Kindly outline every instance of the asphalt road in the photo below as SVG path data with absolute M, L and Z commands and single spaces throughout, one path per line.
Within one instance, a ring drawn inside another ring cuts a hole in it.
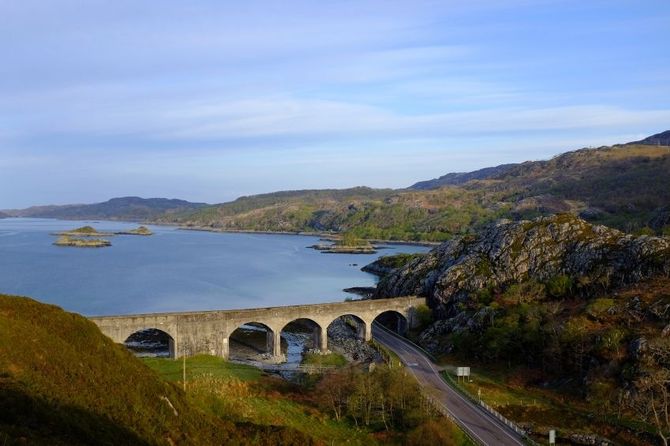
M 428 358 L 418 349 L 407 342 L 385 331 L 377 326 L 373 326 L 372 332 L 374 339 L 381 343 L 396 353 L 416 378 L 427 394 L 442 404 L 446 409 L 472 437 L 482 444 L 494 446 L 501 445 L 519 446 L 524 444 L 520 436 L 480 407 L 462 396 L 442 379 L 432 361 Z

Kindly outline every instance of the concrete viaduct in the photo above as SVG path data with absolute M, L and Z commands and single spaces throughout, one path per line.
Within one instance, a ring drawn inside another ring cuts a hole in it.
M 381 313 L 394 312 L 401 315 L 410 327 L 416 323 L 416 307 L 426 303 L 425 298 L 411 297 L 401 297 L 388 299 L 360 300 L 332 303 L 235 310 L 163 313 L 91 317 L 90 320 L 97 324 L 101 331 L 117 343 L 124 343 L 132 334 L 149 329 L 158 329 L 170 336 L 170 356 L 174 358 L 203 353 L 229 358 L 229 338 L 234 331 L 243 325 L 252 323 L 265 325 L 267 332 L 268 349 L 278 361 L 283 357 L 281 351 L 281 333 L 286 325 L 299 319 L 311 320 L 316 326 L 313 343 L 323 352 L 328 351 L 327 327 L 337 318 L 348 315 L 355 316 L 360 325 L 359 336 L 364 340 L 370 340 L 372 323 Z

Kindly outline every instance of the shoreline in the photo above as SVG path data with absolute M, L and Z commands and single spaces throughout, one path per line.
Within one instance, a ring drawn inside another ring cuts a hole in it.
M 288 231 L 272 231 L 250 230 L 225 229 L 219 228 L 197 227 L 182 226 L 174 224 L 163 224 L 147 223 L 159 226 L 177 226 L 177 230 L 223 233 L 233 233 L 267 235 L 285 235 L 304 236 L 319 237 L 330 240 L 337 239 L 339 233 L 331 232 Z M 429 247 L 435 247 L 444 242 L 422 241 L 400 240 L 368 239 L 363 239 L 371 243 L 390 245 L 409 245 Z
M 77 222 L 86 221 L 106 221 L 122 223 L 144 224 L 162 227 L 173 227 L 178 230 L 207 232 L 224 233 L 232 233 L 266 235 L 288 235 L 301 236 L 320 237 L 329 240 L 336 239 L 339 233 L 323 231 L 272 231 L 250 230 L 227 229 L 195 226 L 184 226 L 176 223 L 132 220 L 125 220 L 110 218 L 100 220 L 88 218 L 84 219 L 69 219 L 38 217 L 14 217 L 10 216 L 9 218 L 14 219 L 30 218 Z M 371 243 L 390 245 L 409 245 L 429 247 L 436 247 L 444 242 L 430 241 L 396 240 L 374 239 L 363 239 Z

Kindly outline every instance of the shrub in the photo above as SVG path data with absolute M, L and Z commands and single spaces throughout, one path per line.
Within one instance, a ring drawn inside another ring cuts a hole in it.
M 609 298 L 598 298 L 589 304 L 586 310 L 587 314 L 593 318 L 598 319 L 606 315 L 607 312 L 615 305 L 613 299 Z
M 545 283 L 547 292 L 551 297 L 560 298 L 565 296 L 571 292 L 574 284 L 572 278 L 566 275 L 560 275 L 554 277 L 550 279 Z
M 432 311 L 427 305 L 423 304 L 416 307 L 416 315 L 419 323 L 419 327 L 422 329 L 428 327 L 432 323 L 434 319 Z

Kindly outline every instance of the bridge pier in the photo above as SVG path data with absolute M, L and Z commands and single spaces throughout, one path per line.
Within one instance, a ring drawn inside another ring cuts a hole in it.
M 359 338 L 365 342 L 369 342 L 372 338 L 371 329 L 371 323 L 367 322 L 368 321 L 363 320 L 361 325 L 360 323 L 358 333 Z
M 230 346 L 229 345 L 229 337 L 223 337 L 222 342 L 221 357 L 227 360 L 229 359 Z
M 315 346 L 320 350 L 322 354 L 328 353 L 328 344 L 327 327 L 317 326 L 315 329 Z
M 285 356 L 281 352 L 281 332 L 273 330 L 271 335 L 272 341 L 272 346 L 271 353 L 272 351 L 273 360 L 278 363 L 286 361 Z
M 169 358 L 174 359 L 176 359 L 177 355 L 176 345 L 175 340 L 171 337 L 169 337 L 168 342 Z

